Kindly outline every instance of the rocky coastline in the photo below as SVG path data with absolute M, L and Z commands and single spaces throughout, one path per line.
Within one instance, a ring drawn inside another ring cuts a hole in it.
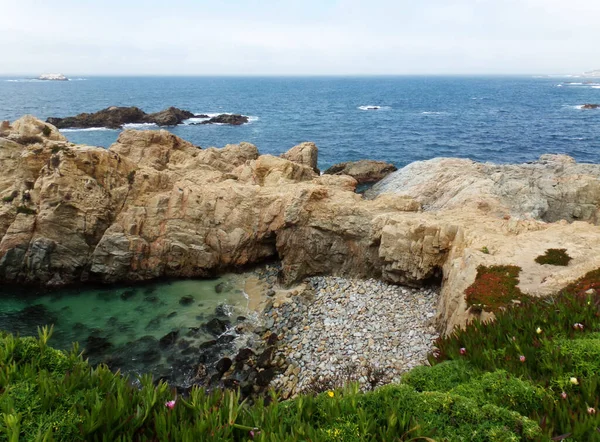
M 237 325 L 251 352 L 214 367 L 221 383 L 230 378 L 232 385 L 268 378 L 291 394 L 342 375 L 348 362 L 361 364 L 358 343 L 368 347 L 369 359 L 379 362 L 353 371 L 365 388 L 375 383 L 373 375 L 387 383 L 413 364 L 423 362 L 433 338 L 475 319 L 493 319 L 493 312 L 470 308 L 464 293 L 474 283 L 479 266 L 510 265 L 520 268 L 519 288 L 526 296 L 547 296 L 600 266 L 600 165 L 578 164 L 570 157 L 546 154 L 534 163 L 518 165 L 483 164 L 464 159 L 442 158 L 414 163 L 385 177 L 363 196 L 355 192 L 359 181 L 348 174 L 318 174 L 318 149 L 314 143 L 301 143 L 280 156 L 260 155 L 257 147 L 247 143 L 216 148 L 200 148 L 166 131 L 125 130 L 109 149 L 75 145 L 67 140 L 54 125 L 28 116 L 0 124 L 0 160 L 6 172 L 0 177 L 0 283 L 59 287 L 75 283 L 141 282 L 161 278 L 202 278 L 278 258 L 277 283 L 264 282 L 262 291 L 273 301 L 265 306 L 264 324 L 244 331 L 244 320 Z M 535 262 L 548 248 L 565 249 L 572 259 L 564 268 Z M 392 347 L 375 339 L 386 334 Z M 427 288 L 433 282 L 441 286 L 439 290 Z

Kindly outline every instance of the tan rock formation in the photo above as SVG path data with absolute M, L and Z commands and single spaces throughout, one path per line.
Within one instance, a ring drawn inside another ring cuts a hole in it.
M 29 117 L 3 127 L 0 139 L 0 199 L 0 282 L 56 285 L 88 280 L 108 282 L 146 280 L 158 277 L 203 277 L 277 256 L 283 261 L 283 281 L 290 283 L 314 274 L 335 274 L 359 277 L 374 277 L 401 284 L 419 284 L 440 278 L 443 283 L 439 314 L 440 327 L 446 332 L 470 319 L 463 292 L 474 281 L 477 265 L 514 264 L 522 267 L 521 290 L 539 297 L 552 292 L 600 265 L 598 214 L 599 165 L 579 165 L 564 157 L 544 157 L 535 165 L 497 166 L 446 159 L 412 165 L 385 180 L 400 179 L 390 193 L 374 194 L 369 201 L 354 192 L 357 182 L 349 176 L 318 175 L 301 154 L 298 161 L 258 154 L 256 147 L 247 143 L 203 150 L 165 131 L 124 131 L 111 149 L 73 145 L 42 123 Z M 565 248 L 574 259 L 565 269 L 536 264 L 533 259 L 550 247 Z M 575 214 L 588 222 L 544 222 L 562 217 L 573 219 Z M 293 158 L 306 149 L 293 148 Z M 459 168 L 468 176 L 460 178 Z
M 290 161 L 312 168 L 315 173 L 319 174 L 319 170 L 317 166 L 318 158 L 318 149 L 315 143 L 309 142 L 304 142 L 294 147 L 285 153 L 281 155 L 281 157 Z

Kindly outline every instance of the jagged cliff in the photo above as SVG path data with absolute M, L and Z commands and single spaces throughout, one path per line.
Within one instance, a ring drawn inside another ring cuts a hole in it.
M 390 282 L 416 285 L 432 278 L 442 278 L 442 299 L 439 311 L 439 326 L 446 331 L 470 319 L 463 292 L 474 281 L 477 265 L 512 264 L 522 267 L 520 289 L 532 295 L 548 294 L 600 265 L 599 186 L 600 165 L 577 165 L 569 157 L 547 156 L 535 165 L 517 166 L 500 170 L 450 159 L 416 163 L 391 175 L 365 199 L 354 192 L 356 181 L 349 177 L 316 174 L 316 146 L 307 142 L 280 158 L 260 154 L 255 146 L 245 143 L 203 150 L 165 131 L 124 131 L 110 149 L 73 145 L 52 126 L 28 115 L 13 123 L 0 125 L 0 239 L 0 282 L 57 285 L 89 281 L 138 281 L 161 277 L 202 277 L 277 256 L 283 261 L 283 280 L 289 284 L 311 274 L 334 274 L 379 278 Z M 565 268 L 537 265 L 533 259 L 550 247 L 567 248 L 574 260 Z M 526 205 L 520 201 L 543 201 L 547 205 Z

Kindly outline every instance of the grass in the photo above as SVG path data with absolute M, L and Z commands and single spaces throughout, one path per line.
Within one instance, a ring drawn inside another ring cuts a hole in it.
M 550 265 L 559 266 L 567 266 L 572 259 L 567 253 L 567 249 L 547 249 L 544 255 L 536 256 L 535 262 L 542 265 L 546 264 Z

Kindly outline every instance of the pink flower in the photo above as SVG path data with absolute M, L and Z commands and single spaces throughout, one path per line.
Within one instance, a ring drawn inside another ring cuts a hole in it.
M 170 400 L 172 401 L 167 401 L 165 404 L 166 407 L 170 409 L 173 409 L 175 406 L 176 401 L 174 400 Z
M 575 323 L 573 326 L 574 329 L 582 330 L 584 329 L 584 325 L 580 323 Z
M 566 400 L 567 398 L 567 393 L 563 391 L 560 395 L 563 400 Z
M 526 357 L 523 355 L 522 354 L 519 358 L 520 362 L 523 363 L 526 361 Z
M 466 348 L 462 347 L 463 348 L 460 348 L 459 352 L 461 355 L 465 355 L 467 352 Z
M 255 435 L 256 435 L 260 434 L 260 430 L 256 429 L 252 430 L 250 430 L 249 435 L 251 439 L 254 439 Z
M 587 407 L 589 408 L 587 410 L 588 414 L 592 415 L 596 413 L 596 412 L 595 408 L 591 407 Z

